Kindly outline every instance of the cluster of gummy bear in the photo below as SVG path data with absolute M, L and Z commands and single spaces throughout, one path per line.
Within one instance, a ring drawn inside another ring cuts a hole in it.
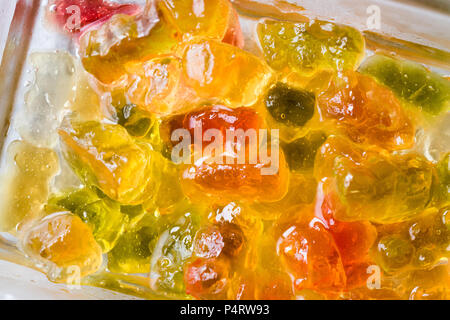
M 65 93 L 70 112 L 63 112 L 64 99 L 55 93 L 47 96 L 37 89 L 28 94 L 28 108 L 33 109 L 46 97 L 53 121 L 45 118 L 49 126 L 58 124 L 39 147 L 23 141 L 12 143 L 8 162 L 17 195 L 5 202 L 10 208 L 0 215 L 1 230 L 19 232 L 24 252 L 46 266 L 52 281 L 64 282 L 71 277 L 75 266 L 82 277 L 94 275 L 105 268 L 115 274 L 131 274 L 145 278 L 150 289 L 167 296 L 189 296 L 200 299 L 330 299 L 449 298 L 448 262 L 450 243 L 449 196 L 449 152 L 441 149 L 441 159 L 432 159 L 416 149 L 416 131 L 428 129 L 450 109 L 450 82 L 420 65 L 377 54 L 360 64 L 365 54 L 364 38 L 356 29 L 324 21 L 286 22 L 267 19 L 259 21 L 256 37 L 262 50 L 258 56 L 245 50 L 238 16 L 229 0 L 150 0 L 145 7 L 119 5 L 100 0 L 56 0 L 49 4 L 49 17 L 74 38 L 81 61 L 70 60 L 68 55 L 58 56 L 59 79 L 50 72 L 41 76 L 69 85 L 76 81 L 75 92 Z M 187 147 L 192 153 L 177 163 L 172 156 L 179 142 L 172 139 L 179 128 L 192 137 L 204 137 L 211 128 L 220 133 L 257 131 L 256 140 L 215 141 L 220 153 L 196 158 L 209 147 L 191 140 Z M 238 163 L 239 151 L 254 146 L 261 149 L 262 131 L 279 131 L 279 138 L 265 137 L 272 153 L 266 158 Z M 79 184 L 69 189 L 49 188 L 49 181 L 70 173 Z M 68 10 L 73 4 L 81 7 L 81 24 L 76 31 L 68 28 Z M 39 145 L 39 129 L 23 127 L 22 138 Z M 277 170 L 272 174 L 263 174 L 261 169 L 271 167 L 276 157 Z M 56 152 L 58 135 L 62 159 Z

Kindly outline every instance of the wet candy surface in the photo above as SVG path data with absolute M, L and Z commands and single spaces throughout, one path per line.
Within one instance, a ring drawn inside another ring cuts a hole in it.
M 374 55 L 366 60 L 360 68 L 360 72 L 373 76 L 378 81 L 392 90 L 396 95 L 420 110 L 431 115 L 436 115 L 442 112 L 448 112 L 450 108 L 450 82 L 442 77 L 438 74 L 430 71 L 421 65 L 413 62 L 400 60 L 382 55 Z
M 356 30 L 350 27 L 338 25 L 329 22 L 317 20 L 313 20 L 308 23 L 295 23 L 266 20 L 258 25 L 258 31 L 259 39 L 263 49 L 265 58 L 273 68 L 282 71 L 291 70 L 298 73 L 313 73 L 319 69 L 331 69 L 336 70 L 355 69 L 362 58 L 364 53 L 364 41 L 362 35 Z
M 268 300 L 319 299 L 448 299 L 450 290 L 449 269 L 450 248 L 448 79 L 415 63 L 375 53 L 364 60 L 365 40 L 358 30 L 326 21 L 302 19 L 298 22 L 244 17 L 235 10 L 233 0 L 163 0 L 138 2 L 91 0 L 54 0 L 46 8 L 46 18 L 59 30 L 58 39 L 66 37 L 69 52 L 33 52 L 26 63 L 30 68 L 30 84 L 12 120 L 0 169 L 0 230 L 18 239 L 18 249 L 53 282 L 72 284 L 77 281 L 146 298 Z

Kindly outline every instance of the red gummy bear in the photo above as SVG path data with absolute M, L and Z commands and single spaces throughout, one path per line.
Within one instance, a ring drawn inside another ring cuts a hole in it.
M 133 4 L 121 4 L 113 3 L 103 0 L 54 0 L 49 3 L 49 18 L 55 21 L 58 27 L 65 30 L 67 32 L 78 35 L 87 27 L 94 22 L 103 22 L 105 21 L 115 14 L 119 13 L 132 15 L 140 11 L 140 6 Z

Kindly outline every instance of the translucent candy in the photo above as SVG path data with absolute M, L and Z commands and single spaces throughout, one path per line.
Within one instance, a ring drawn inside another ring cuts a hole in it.
M 434 115 L 450 110 L 450 82 L 436 73 L 430 71 L 421 65 L 410 61 L 400 60 L 383 55 L 374 55 L 366 60 L 358 71 L 372 76 L 382 84 L 390 88 L 398 97 L 403 99 L 423 112 Z
M 313 20 L 308 23 L 301 23 L 283 22 L 271 20 L 266 20 L 258 25 L 258 35 L 265 57 L 268 62 L 274 69 L 285 72 L 291 70 L 300 74 L 310 74 L 322 69 L 342 70 L 349 69 L 355 69 L 364 55 L 365 41 L 360 32 L 353 28 L 347 26 L 337 25 L 326 21 Z
M 403 109 L 400 103 L 391 91 L 379 85 L 372 78 L 353 72 L 347 72 L 340 77 L 335 79 L 328 90 L 319 97 L 319 105 L 323 119 L 332 119 L 336 122 L 337 126 L 343 128 L 346 133 L 353 141 L 362 143 L 366 142 L 372 144 L 391 150 L 406 149 L 410 148 L 414 143 L 415 127 Z
M 131 230 L 124 233 L 120 238 L 116 245 L 108 255 L 108 269 L 113 272 L 134 273 L 150 273 L 150 261 L 152 252 L 152 248 L 156 242 L 158 234 L 154 227 L 144 227 L 137 230 Z
M 138 138 L 145 138 L 153 133 L 151 129 L 156 129 L 157 121 L 153 115 L 139 108 L 135 105 L 131 104 L 127 104 L 117 112 L 119 119 L 118 123 L 124 127 L 128 132 L 132 136 Z
M 30 57 L 31 64 L 35 69 L 35 82 L 25 97 L 25 106 L 19 113 L 15 119 L 14 125 L 22 137 L 29 142 L 39 146 L 53 148 L 58 140 L 57 129 L 63 117 L 65 108 L 69 106 L 74 96 L 73 89 L 75 85 L 76 76 L 75 71 L 75 65 L 72 57 L 66 53 L 33 53 Z
M 127 87 L 126 95 L 131 102 L 150 112 L 160 115 L 166 115 L 179 112 L 185 108 L 184 104 L 189 101 L 196 100 L 194 92 L 188 88 L 185 87 L 181 77 L 182 72 L 181 61 L 175 57 L 167 56 L 152 59 L 146 62 L 132 70 L 129 79 Z
M 32 220 L 40 215 L 44 204 L 47 199 L 49 191 L 49 182 L 55 176 L 59 169 L 59 162 L 57 154 L 52 149 L 40 148 L 36 147 L 25 141 L 14 141 L 8 147 L 6 155 L 6 164 L 1 181 L 1 193 L 0 230 L 5 232 L 14 231 L 21 228 Z
M 282 216 L 286 216 L 307 204 L 311 204 L 315 199 L 317 183 L 315 179 L 311 175 L 295 174 L 290 174 L 289 181 L 288 191 L 286 194 L 281 200 L 269 203 L 265 202 L 256 202 L 250 205 L 254 212 L 260 217 L 265 220 L 276 220 Z
M 82 29 L 95 22 L 101 20 L 105 20 L 117 13 L 131 14 L 136 13 L 139 9 L 138 5 L 128 4 L 124 4 L 122 5 L 102 0 L 51 0 L 48 5 L 48 15 L 50 19 L 54 20 L 61 29 L 64 28 L 65 31 L 72 33 L 79 33 Z
M 167 144 L 170 149 L 181 141 L 172 141 L 172 136 L 176 129 L 185 129 L 190 133 L 191 143 L 196 143 L 195 139 L 197 135 L 206 141 L 205 136 L 208 130 L 215 130 L 222 134 L 224 150 L 226 147 L 237 148 L 247 145 L 247 141 L 245 141 L 227 139 L 227 133 L 236 133 L 241 129 L 245 135 L 246 130 L 255 130 L 257 135 L 259 135 L 259 131 L 262 127 L 263 121 L 254 109 L 244 107 L 232 109 L 219 105 L 214 105 L 210 106 L 204 106 L 195 111 L 165 119 L 161 126 L 161 136 L 165 144 Z M 209 143 L 203 140 L 202 145 L 203 150 L 207 147 Z
M 426 211 L 421 215 L 409 221 L 379 228 L 380 237 L 372 250 L 372 255 L 374 258 L 386 272 L 396 273 L 406 271 L 425 269 L 429 269 L 440 263 L 439 260 L 449 256 L 450 234 L 448 214 L 449 212 L 449 205 L 439 209 L 432 208 Z
M 206 258 L 213 258 L 218 257 L 221 255 L 232 258 L 238 256 L 242 249 L 246 240 L 242 230 L 237 224 L 230 223 L 220 225 L 207 227 L 197 233 L 194 248 L 196 256 Z
M 225 299 L 226 297 L 227 289 L 229 285 L 229 269 L 227 260 L 211 258 L 211 259 L 199 258 L 193 262 L 188 264 L 185 270 L 184 279 L 186 286 L 186 292 L 198 299 Z
M 315 175 L 318 180 L 325 178 L 325 193 L 337 192 L 338 197 L 333 198 L 337 202 L 342 202 L 344 209 L 336 212 L 336 219 L 346 221 L 368 220 L 374 222 L 381 223 L 398 222 L 409 219 L 420 213 L 435 201 L 437 177 L 434 166 L 422 156 L 412 153 L 400 155 L 391 155 L 385 154 L 377 149 L 363 150 L 356 145 L 341 137 L 331 136 L 321 147 L 316 158 Z
M 269 113 L 275 121 L 290 127 L 302 127 L 313 117 L 315 109 L 315 95 L 309 91 L 292 88 L 282 83 L 278 83 L 276 86 L 270 89 L 265 100 L 265 105 Z
M 294 294 L 292 286 L 292 282 L 289 276 L 281 272 L 276 272 L 260 269 L 259 270 L 235 274 L 235 276 L 231 279 L 230 288 L 231 288 L 228 292 L 228 299 L 237 300 L 294 300 Z
M 447 202 L 450 197 L 450 153 L 446 153 L 442 158 L 437 165 L 439 180 L 441 183 L 442 194 L 442 198 Z
M 152 288 L 168 292 L 182 293 L 187 290 L 188 284 L 183 282 L 183 271 L 187 263 L 193 254 L 195 234 L 200 227 L 201 220 L 200 219 L 203 208 L 200 206 L 194 206 L 184 203 L 180 203 L 172 215 L 166 217 L 166 228 L 160 235 L 154 247 L 151 259 L 151 270 L 150 275 Z
M 340 253 L 342 261 L 346 265 L 356 262 L 366 261 L 370 249 L 375 241 L 377 234 L 376 228 L 366 221 L 345 222 L 336 220 L 335 215 L 340 209 L 333 200 L 333 194 L 328 194 L 323 197 L 323 199 L 320 205 L 320 211 L 316 214 L 318 217 L 324 224 L 326 229 L 332 234 Z
M 192 37 L 200 37 L 221 40 L 225 37 L 231 19 L 234 12 L 231 3 L 227 0 L 159 0 L 159 7 L 162 11 L 166 19 L 171 23 L 188 39 Z
M 314 162 L 317 151 L 320 147 L 325 141 L 327 137 L 325 133 L 320 131 L 314 131 L 303 137 L 295 140 L 289 143 L 284 144 L 283 147 L 290 170 L 300 172 L 304 172 L 310 170 L 314 167 Z
M 239 161 L 239 156 L 237 152 L 232 154 L 224 152 L 215 157 L 212 155 L 208 157 L 204 157 L 190 165 L 184 165 L 180 178 L 184 193 L 193 201 L 204 201 L 206 195 L 216 202 L 222 203 L 238 198 L 242 201 L 252 202 L 256 201 L 269 202 L 273 202 L 281 199 L 286 193 L 289 181 L 289 173 L 283 152 L 274 148 L 271 152 L 279 152 L 279 160 L 277 165 L 275 161 L 268 159 L 257 159 L 256 164 L 251 164 L 248 155 L 242 165 Z M 223 158 L 222 164 L 214 160 Z M 265 168 L 271 172 L 265 173 L 261 170 Z
M 98 28 L 87 32 L 80 39 L 80 47 L 79 52 L 84 68 L 102 82 L 106 84 L 110 84 L 122 78 L 127 72 L 127 66 L 142 62 L 160 55 L 169 53 L 174 49 L 178 42 L 179 36 L 178 32 L 169 24 L 159 17 L 155 9 L 151 9 L 142 16 L 131 16 L 120 14 L 115 15 L 108 21 Z
M 186 44 L 181 50 L 183 59 L 182 62 L 184 83 L 195 91 L 195 92 L 201 99 L 210 100 L 218 100 L 226 105 L 234 108 L 244 106 L 250 106 L 256 103 L 259 98 L 271 81 L 273 73 L 268 65 L 257 57 L 247 52 L 233 46 L 215 41 L 200 40 Z
M 448 264 L 446 265 L 439 265 L 434 267 L 434 268 L 422 270 L 415 270 L 407 274 L 401 286 L 405 293 L 403 298 L 411 300 L 449 300 L 449 290 L 450 286 L 448 274 Z
M 212 102 L 223 103 L 234 108 L 253 105 L 268 85 L 272 76 L 272 72 L 265 62 L 249 53 L 230 45 L 211 40 L 198 40 L 181 46 L 177 51 L 181 55 L 181 59 L 173 56 L 160 57 L 150 60 L 135 68 L 130 68 L 131 73 L 127 89 L 127 97 L 134 103 L 149 111 L 162 115 L 179 114 L 190 110 L 203 102 Z
M 282 260 L 294 278 L 294 285 L 297 290 L 310 289 L 326 292 L 340 291 L 345 287 L 346 277 L 338 249 L 332 236 L 319 224 L 312 226 L 295 224 L 285 230 L 279 240 L 278 245 L 278 252 Z
M 87 224 L 92 228 L 94 237 L 101 247 L 104 253 L 109 252 L 115 245 L 118 239 L 124 231 L 128 221 L 128 217 L 121 212 L 119 204 L 105 197 L 101 197 L 93 190 L 86 188 L 70 192 L 66 195 L 51 198 L 46 206 L 47 212 L 60 209 L 67 210 L 78 216 Z
M 149 146 L 145 144 L 138 144 L 130 137 L 125 128 L 118 125 L 102 124 L 95 122 L 87 122 L 83 123 L 72 123 L 69 127 L 61 129 L 60 133 L 65 151 L 66 157 L 79 177 L 89 185 L 94 184 L 109 197 L 124 204 L 140 204 L 152 196 L 153 185 L 152 180 L 152 166 L 153 156 Z
M 22 242 L 25 252 L 35 259 L 45 264 L 48 268 L 48 277 L 53 281 L 58 282 L 75 281 L 79 280 L 83 277 L 96 272 L 100 267 L 102 263 L 102 252 L 100 247 L 96 242 L 89 227 L 78 217 L 66 212 L 61 212 L 46 217 L 33 227 L 27 231 Z
M 414 252 L 414 248 L 411 243 L 407 240 L 397 236 L 387 236 L 379 240 L 377 246 L 380 258 L 379 262 L 381 266 L 384 270 L 389 271 L 399 269 L 406 266 L 411 262 Z

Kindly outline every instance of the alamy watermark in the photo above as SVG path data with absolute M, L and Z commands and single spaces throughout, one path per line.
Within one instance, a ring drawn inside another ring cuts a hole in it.
M 268 129 L 249 129 L 244 131 L 243 129 L 230 130 L 226 130 L 225 135 L 222 130 L 214 129 L 209 129 L 203 132 L 201 125 L 194 128 L 194 136 L 192 137 L 190 130 L 181 128 L 173 131 L 171 137 L 172 142 L 178 142 L 172 149 L 171 157 L 172 161 L 177 164 L 198 164 L 202 163 L 224 165 L 251 165 L 266 164 L 261 169 L 261 175 L 274 175 L 278 173 L 280 157 L 279 136 L 279 129 L 274 129 L 270 130 L 270 135 Z

